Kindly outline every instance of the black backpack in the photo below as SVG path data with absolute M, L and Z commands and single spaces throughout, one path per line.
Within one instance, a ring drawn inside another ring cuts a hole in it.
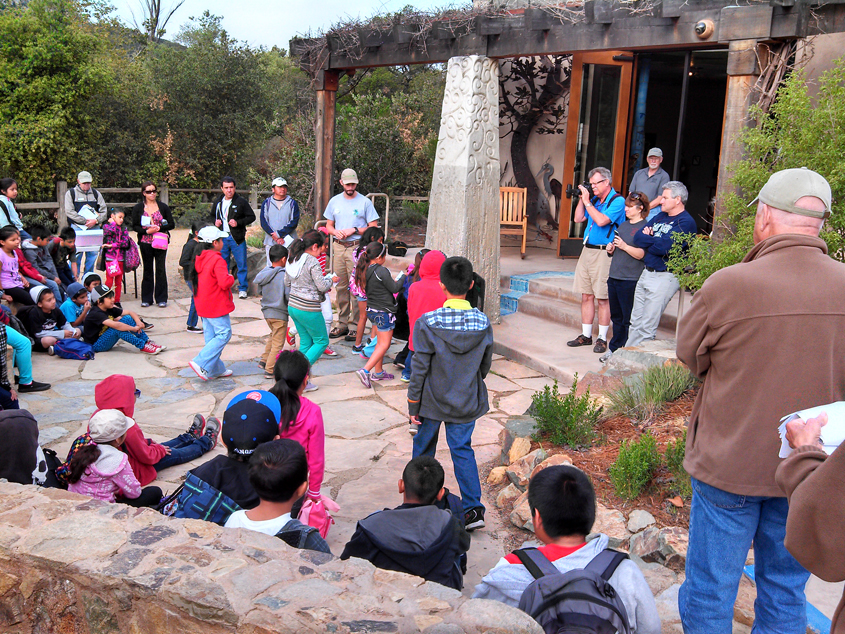
M 527 613 L 539 623 L 547 634 L 631 634 L 627 613 L 619 595 L 608 581 L 620 563 L 628 558 L 627 554 L 607 548 L 593 558 L 586 567 L 562 573 L 536 548 L 526 548 L 513 552 L 535 579 L 525 590 L 520 598 L 519 609 Z

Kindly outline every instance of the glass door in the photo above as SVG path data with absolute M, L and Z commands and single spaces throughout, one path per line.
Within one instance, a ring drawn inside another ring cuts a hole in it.
M 607 167 L 613 173 L 613 182 L 617 191 L 621 186 L 624 172 L 625 152 L 632 78 L 633 57 L 620 52 L 573 54 L 570 105 L 579 104 L 578 117 L 570 116 L 567 122 L 566 146 L 564 164 L 566 195 L 562 196 L 560 214 L 560 242 L 558 255 L 562 257 L 577 257 L 581 253 L 583 232 L 586 224 L 573 222 L 579 194 L 577 185 L 586 181 L 589 171 L 595 167 Z

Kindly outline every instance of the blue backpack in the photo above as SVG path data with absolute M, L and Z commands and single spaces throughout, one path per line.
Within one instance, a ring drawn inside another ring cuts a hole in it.
M 223 526 L 231 514 L 241 508 L 236 502 L 215 488 L 188 471 L 185 481 L 173 494 L 162 500 L 157 509 L 165 515 L 181 518 L 205 520 Z
M 55 355 L 61 358 L 79 360 L 89 360 L 94 359 L 95 355 L 94 350 L 92 345 L 78 339 L 68 338 L 64 339 L 59 339 L 53 346 Z

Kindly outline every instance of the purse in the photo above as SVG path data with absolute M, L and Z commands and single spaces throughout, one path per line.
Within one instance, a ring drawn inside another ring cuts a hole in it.
M 120 262 L 116 260 L 106 260 L 105 265 L 105 271 L 108 277 L 114 278 L 120 276 L 122 272 Z
M 135 270 L 141 265 L 140 253 L 137 245 L 133 239 L 129 238 L 129 245 L 124 254 L 124 273 L 130 272 Z
M 340 507 L 332 500 L 324 495 L 319 501 L 315 501 L 308 497 L 303 504 L 297 519 L 302 523 L 317 529 L 324 540 L 334 520 L 331 514 L 339 511 Z
M 151 247 L 157 249 L 162 250 L 166 250 L 169 245 L 169 237 L 167 233 L 161 232 L 157 232 L 153 234 L 152 238 Z

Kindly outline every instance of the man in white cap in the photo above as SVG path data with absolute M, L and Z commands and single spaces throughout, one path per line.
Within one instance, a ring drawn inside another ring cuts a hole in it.
M 648 166 L 637 171 L 634 175 L 629 186 L 629 193 L 640 192 L 646 195 L 649 200 L 649 213 L 646 220 L 650 220 L 661 211 L 660 207 L 663 201 L 662 194 L 664 187 L 671 179 L 668 173 L 662 169 L 663 153 L 660 148 L 654 147 L 647 152 L 647 162 Z
M 78 231 L 83 231 L 87 229 L 96 229 L 102 226 L 107 218 L 107 208 L 102 194 L 92 187 L 92 175 L 87 171 L 82 171 L 78 173 L 77 184 L 66 192 L 64 204 L 65 211 L 69 224 Z M 80 270 L 80 276 L 93 271 L 100 250 L 82 251 L 78 248 L 77 263 Z M 85 257 L 84 270 L 81 265 Z
M 676 354 L 702 382 L 689 422 L 684 467 L 692 478 L 693 493 L 685 581 L 679 593 L 679 607 L 685 633 L 730 634 L 737 590 L 751 544 L 754 548 L 756 593 L 755 631 L 802 634 L 808 629 L 804 588 L 809 574 L 784 547 L 788 504 L 775 479 L 781 442 L 776 429 L 781 418 L 795 411 L 845 399 L 845 266 L 831 258 L 819 233 L 831 210 L 831 187 L 821 175 L 804 167 L 775 172 L 758 194 L 753 238 L 755 245 L 740 263 L 713 273 L 694 297 L 691 307 L 680 323 Z
M 283 177 L 277 177 L 272 182 L 272 195 L 263 202 L 260 212 L 260 224 L 265 234 L 264 243 L 268 264 L 270 266 L 269 250 L 275 243 L 286 247 L 290 245 L 297 236 L 296 231 L 300 216 L 300 210 L 298 202 L 288 195 L 288 183 Z
M 330 337 L 334 338 L 350 336 L 349 327 L 350 317 L 353 324 L 357 324 L 358 320 L 357 302 L 351 300 L 349 281 L 354 276 L 353 254 L 361 235 L 369 226 L 377 226 L 379 217 L 370 199 L 356 191 L 358 180 L 356 172 L 352 169 L 344 169 L 341 175 L 340 182 L 344 192 L 335 196 L 329 202 L 324 213 L 328 231 L 335 239 L 332 249 L 332 269 L 339 279 L 337 286 L 338 326 L 330 331 Z

